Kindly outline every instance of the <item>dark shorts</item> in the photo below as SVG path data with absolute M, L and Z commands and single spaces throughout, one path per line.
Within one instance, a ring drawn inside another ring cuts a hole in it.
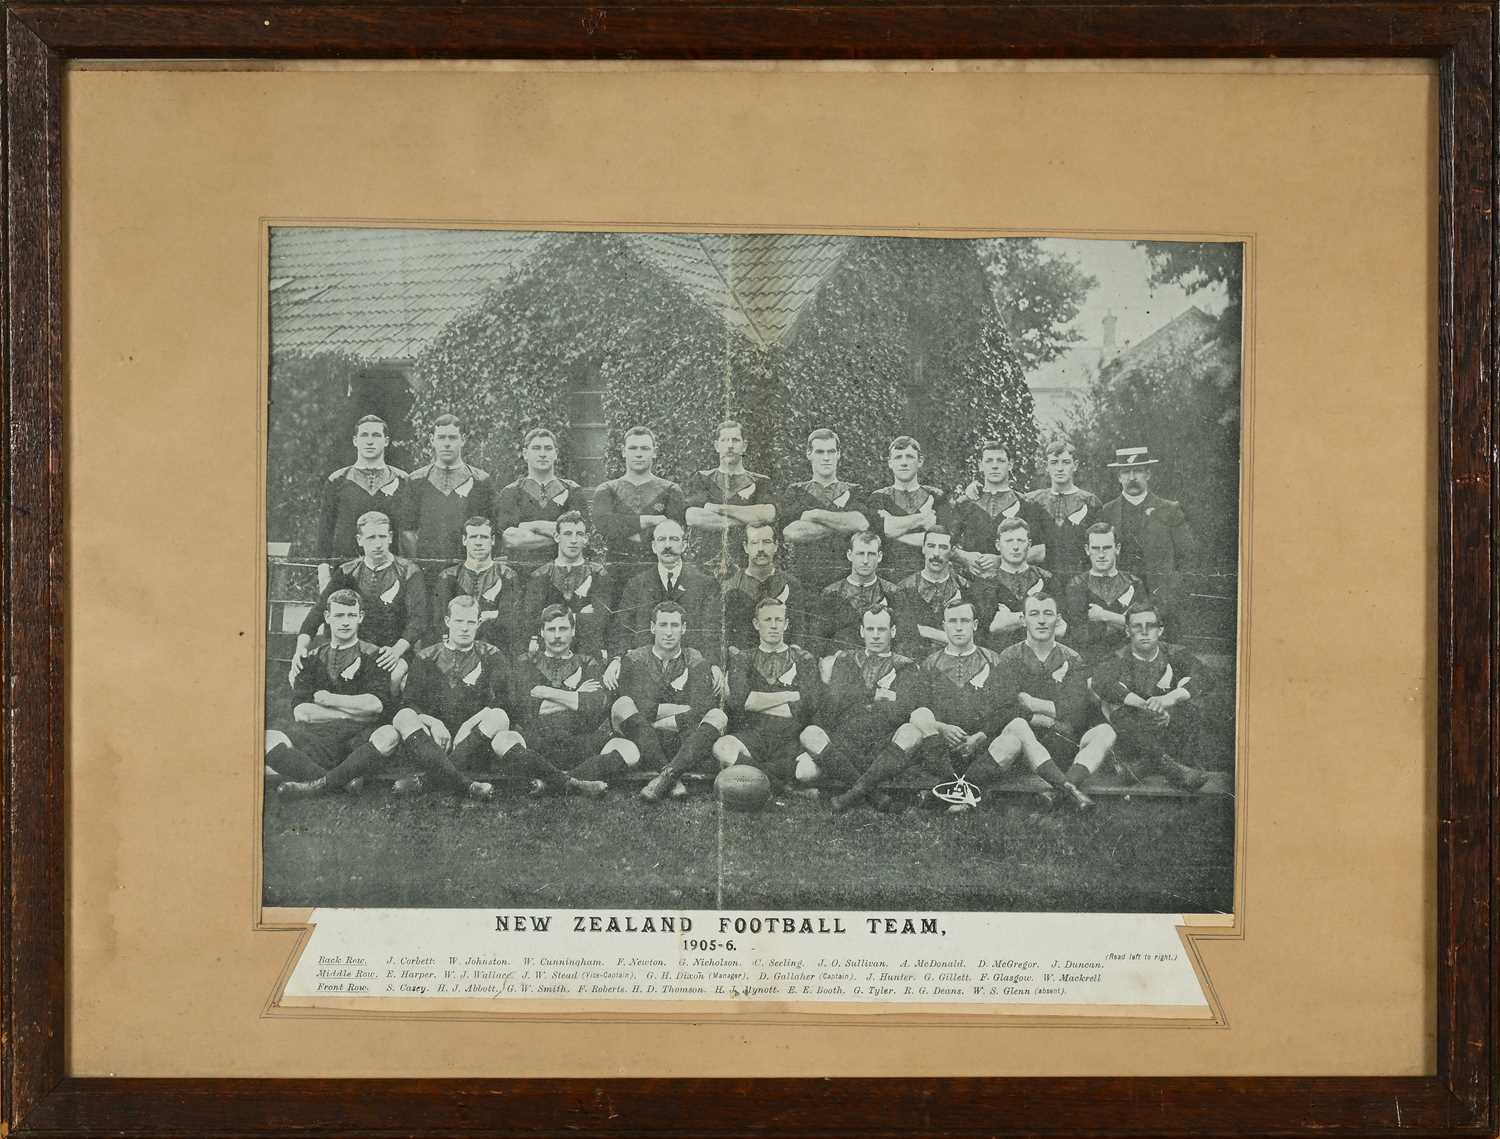
M 375 728 L 373 724 L 350 721 L 315 724 L 295 723 L 278 729 L 286 735 L 295 749 L 326 769 L 334 768 L 352 751 L 367 741 Z
M 1200 714 L 1194 706 L 1187 704 L 1170 709 L 1170 723 L 1163 727 L 1155 724 L 1144 711 L 1122 706 L 1113 711 L 1111 722 L 1117 734 L 1116 751 L 1125 759 L 1139 761 L 1150 761 L 1165 755 L 1181 762 L 1194 763 L 1200 725 Z
M 857 769 L 863 772 L 875 758 L 891 741 L 899 724 L 862 712 L 849 715 L 825 728 L 833 747 Z
M 517 728 L 531 750 L 543 756 L 555 766 L 567 770 L 599 754 L 604 744 L 615 735 L 607 718 L 603 723 L 592 726 L 583 724 L 576 713 L 561 712 L 544 717 L 539 717 Z
M 802 725 L 794 718 L 778 722 L 775 717 L 756 716 L 759 721 L 732 728 L 729 734 L 741 741 L 750 752 L 752 765 L 762 770 L 775 781 L 790 783 L 794 777 L 796 756 L 803 750 L 799 738 Z

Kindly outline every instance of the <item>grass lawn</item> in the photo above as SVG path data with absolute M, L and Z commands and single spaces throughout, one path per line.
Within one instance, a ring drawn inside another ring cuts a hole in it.
M 916 808 L 889 815 L 862 810 L 835 817 L 824 802 L 791 797 L 751 815 L 721 812 L 705 786 L 686 802 L 650 806 L 624 785 L 599 802 L 509 794 L 485 804 L 443 794 L 398 799 L 376 785 L 359 795 L 341 794 L 287 802 L 268 795 L 265 820 L 264 902 L 268 905 L 690 909 L 777 909 L 1218 912 L 1232 908 L 1234 799 L 1224 795 L 1182 799 L 1102 799 L 1090 814 L 1046 810 L 1031 797 L 993 795 L 977 810 L 958 817 Z

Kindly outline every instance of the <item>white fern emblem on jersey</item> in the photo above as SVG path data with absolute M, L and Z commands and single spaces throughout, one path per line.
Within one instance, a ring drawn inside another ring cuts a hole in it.
M 1173 686 L 1174 673 L 1170 663 L 1167 663 L 1166 668 L 1162 676 L 1158 681 L 1156 687 L 1162 691 L 1170 691 Z
M 783 604 L 787 602 L 789 595 L 789 586 L 784 586 L 776 598 Z
M 893 668 L 877 681 L 877 689 L 889 692 L 892 690 L 896 679 L 896 670 Z
M 496 599 L 499 595 L 503 587 L 504 581 L 503 577 L 497 577 L 495 583 L 488 589 L 484 591 L 482 595 L 485 599 L 492 600 Z
M 833 500 L 831 505 L 838 507 L 843 507 L 847 505 L 850 499 L 850 489 L 845 489 L 840 495 Z
M 669 686 L 675 691 L 679 693 L 683 692 L 688 678 L 688 674 L 685 668 L 676 678 L 669 682 Z
M 389 604 L 395 600 L 400 590 L 400 580 L 398 579 L 386 590 L 379 595 L 382 602 Z
M 476 663 L 470 672 L 463 677 L 463 683 L 471 687 L 477 685 L 482 673 L 482 663 Z
M 341 678 L 345 680 L 351 680 L 358 674 L 362 661 L 362 657 L 356 657 L 354 661 L 340 673 Z
M 950 804 L 971 807 L 977 806 L 982 799 L 980 788 L 961 777 L 950 782 L 941 783 L 932 789 L 932 794 L 942 801 Z
M 1081 523 L 1087 515 L 1088 509 L 1087 502 L 1076 511 L 1067 516 L 1069 521 L 1075 525 Z
M 990 666 L 987 661 L 980 671 L 973 677 L 968 682 L 970 686 L 977 690 L 982 690 L 990 676 L 991 671 Z
M 1061 666 L 1051 674 L 1054 681 L 1061 683 L 1068 673 L 1070 665 L 1068 661 L 1064 660 Z
M 591 574 L 586 577 L 574 591 L 574 596 L 578 598 L 583 598 L 587 597 L 591 589 L 593 581 L 593 575 Z
M 1044 583 L 1042 579 L 1038 578 L 1027 590 L 1027 595 L 1033 595 L 1041 591 Z
M 378 489 L 378 492 L 387 496 L 393 496 L 400 485 L 399 479 L 393 479 Z
M 564 680 L 564 686 L 569 689 L 576 689 L 582 680 L 583 672 L 581 664 L 574 672 Z
M 797 666 L 795 660 L 793 660 L 786 672 L 781 675 L 779 679 L 779 683 L 786 684 L 794 684 L 797 674 Z
M 454 493 L 460 497 L 467 498 L 474 487 L 475 483 L 474 479 L 471 477 L 456 488 Z
M 749 500 L 753 495 L 755 488 L 754 482 L 736 492 L 738 497 L 745 500 Z
M 1119 597 L 1118 602 L 1123 606 L 1128 606 L 1134 598 L 1134 586 L 1132 585 Z

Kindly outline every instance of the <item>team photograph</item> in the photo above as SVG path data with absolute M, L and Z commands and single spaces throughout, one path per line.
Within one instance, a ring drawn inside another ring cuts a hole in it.
M 1003 237 L 986 239 L 274 226 L 270 236 L 263 903 L 273 906 L 556 907 L 1214 913 L 1231 911 L 1234 891 L 1242 265 L 1239 243 Z

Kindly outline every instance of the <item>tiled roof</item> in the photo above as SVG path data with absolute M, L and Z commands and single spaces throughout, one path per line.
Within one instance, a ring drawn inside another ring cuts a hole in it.
M 645 234 L 631 236 L 630 244 L 645 259 L 673 277 L 731 326 L 763 348 L 779 342 L 790 330 L 803 309 L 840 262 L 851 243 L 850 238 L 806 235 L 721 235 Z
M 511 276 L 551 237 L 544 233 L 470 230 L 272 227 L 270 254 L 272 352 L 342 350 L 368 360 L 404 360 L 414 358 L 450 321 L 479 305 L 488 287 Z
M 368 360 L 410 360 L 420 353 L 450 321 L 480 305 L 488 288 L 513 276 L 554 235 L 540 232 L 466 230 L 277 227 L 272 229 L 270 262 L 272 352 L 342 350 Z M 729 326 L 764 348 L 780 341 L 850 247 L 849 238 L 800 235 L 712 235 L 636 234 L 625 239 L 637 256 L 678 282 Z
M 1192 351 L 1208 340 L 1217 326 L 1217 321 L 1194 304 L 1135 344 L 1122 349 L 1110 363 L 1117 373 L 1131 371 L 1157 358 L 1183 351 Z

